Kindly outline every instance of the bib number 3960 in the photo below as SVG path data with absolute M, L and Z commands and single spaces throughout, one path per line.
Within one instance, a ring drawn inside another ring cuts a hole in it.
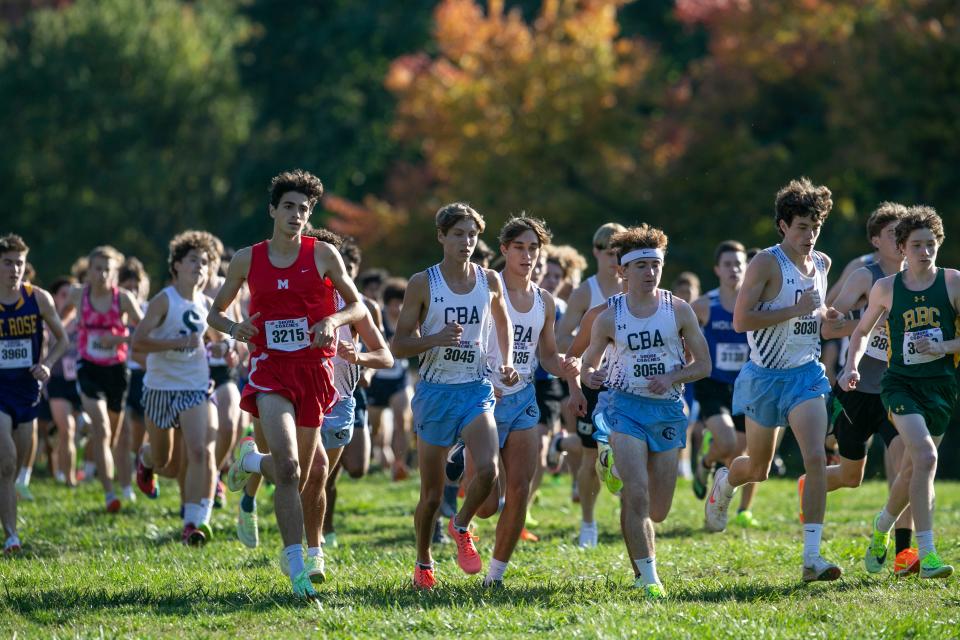
M 294 352 L 308 347 L 310 343 L 307 320 L 304 316 L 296 319 L 270 320 L 264 323 L 267 345 L 269 349 L 288 352 Z
M 28 339 L 21 339 L 17 340 L 7 340 L 0 343 L 0 369 L 28 368 L 33 365 L 32 342 Z

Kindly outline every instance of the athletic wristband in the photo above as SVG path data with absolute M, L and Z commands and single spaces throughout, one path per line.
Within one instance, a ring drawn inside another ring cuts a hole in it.
M 236 321 L 231 321 L 232 323 L 230 327 L 227 331 L 227 334 L 232 338 L 236 339 L 233 333 L 235 329 L 239 323 L 235 322 Z

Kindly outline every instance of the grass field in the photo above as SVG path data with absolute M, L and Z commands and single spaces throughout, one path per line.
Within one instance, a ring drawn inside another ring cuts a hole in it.
M 869 521 L 886 494 L 878 481 L 830 496 L 823 554 L 842 565 L 846 573 L 840 582 L 805 586 L 800 581 L 800 537 L 793 482 L 774 479 L 759 490 L 754 513 L 764 525 L 750 532 L 732 527 L 719 536 L 702 533 L 702 504 L 694 499 L 687 483 L 681 480 L 671 517 L 658 530 L 658 570 L 671 598 L 651 605 L 630 588 L 632 576 L 618 530 L 617 504 L 609 494 L 600 496 L 601 547 L 584 553 L 573 545 L 580 509 L 570 502 L 568 484 L 548 481 L 534 514 L 539 520 L 540 543 L 521 543 L 508 571 L 505 590 L 482 590 L 479 577 L 467 577 L 456 568 L 452 545 L 436 548 L 440 586 L 432 593 L 418 593 L 408 587 L 414 558 L 412 520 L 418 481 L 393 484 L 378 476 L 359 481 L 343 480 L 338 524 L 339 548 L 327 551 L 328 577 L 318 604 L 295 602 L 276 564 L 280 543 L 268 496 L 260 499 L 261 547 L 253 551 L 241 546 L 234 536 L 235 499 L 214 517 L 215 541 L 200 550 L 181 546 L 174 485 L 167 483 L 160 501 L 140 500 L 115 518 L 104 515 L 99 490 L 88 484 L 73 494 L 41 478 L 32 485 L 37 501 L 20 507 L 20 527 L 26 550 L 20 557 L 0 560 L 0 637 L 323 637 L 499 637 L 530 634 L 553 638 L 603 637 L 724 638 L 734 637 L 939 638 L 960 637 L 960 578 L 926 582 L 865 574 L 861 561 Z M 960 563 L 960 484 L 942 483 L 938 492 L 938 548 L 946 562 Z M 492 546 L 493 522 L 479 523 L 479 547 L 486 563 Z

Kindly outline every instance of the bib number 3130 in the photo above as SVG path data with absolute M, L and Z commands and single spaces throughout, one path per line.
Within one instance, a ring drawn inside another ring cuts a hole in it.
M 306 317 L 292 319 L 272 320 L 264 322 L 267 345 L 269 349 L 288 352 L 294 352 L 308 347 L 310 343 Z

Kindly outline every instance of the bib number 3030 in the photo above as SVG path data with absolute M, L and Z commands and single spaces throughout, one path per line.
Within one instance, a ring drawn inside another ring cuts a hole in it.
M 272 320 L 264 322 L 267 345 L 269 349 L 288 352 L 293 352 L 309 347 L 310 341 L 306 317 L 292 319 Z

